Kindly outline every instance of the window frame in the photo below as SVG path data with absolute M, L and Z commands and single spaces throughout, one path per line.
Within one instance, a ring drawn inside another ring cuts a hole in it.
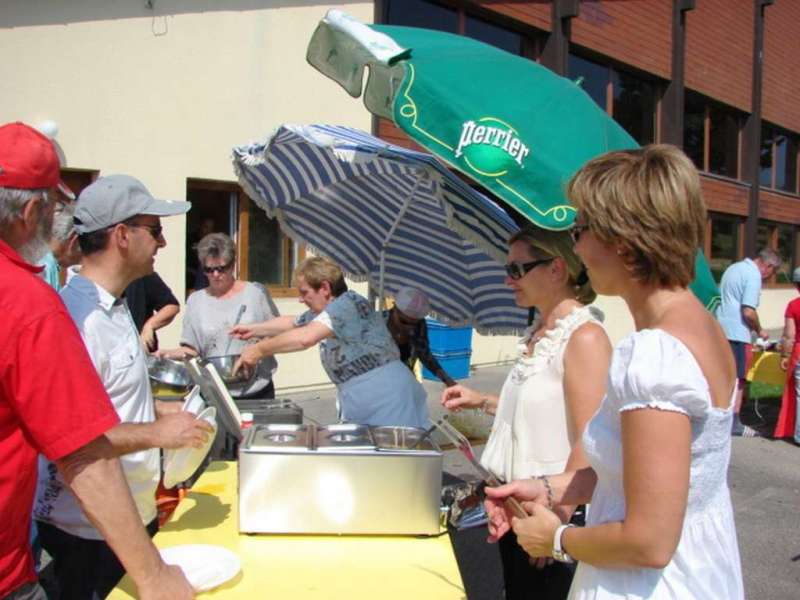
M 235 182 L 197 178 L 187 178 L 186 183 L 187 192 L 192 189 L 197 189 L 227 193 L 231 194 L 231 201 L 235 196 L 236 205 L 235 209 L 236 219 L 233 238 L 236 246 L 236 271 L 240 279 L 248 281 L 250 268 L 249 261 L 249 218 L 252 210 L 260 210 L 243 190 L 239 184 Z M 296 297 L 299 292 L 291 283 L 291 259 L 293 252 L 291 239 L 279 228 L 282 237 L 281 241 L 284 259 L 283 272 L 289 274 L 281 284 L 269 284 L 265 282 L 256 282 L 265 285 L 273 298 Z M 297 244 L 297 261 L 301 261 L 306 255 L 306 248 L 304 244 Z M 268 218 L 265 212 L 263 217 Z
M 744 118 L 744 114 L 735 108 L 714 100 L 699 92 L 686 88 L 686 95 L 693 94 L 703 105 L 703 152 L 702 165 L 695 165 L 699 171 L 713 177 L 735 181 L 742 181 L 743 169 Z M 718 173 L 711 170 L 711 135 L 712 123 L 711 114 L 713 109 L 730 113 L 735 117 L 737 125 L 737 149 L 736 172 L 735 176 Z M 683 113 L 685 122 L 686 106 L 686 101 L 684 101 Z M 685 123 L 683 137 L 685 144 Z
M 572 45 L 568 54 L 608 69 L 605 85 L 605 107 L 601 106 L 610 117 L 614 119 L 614 83 L 615 75 L 619 78 L 620 76 L 633 78 L 651 86 L 654 100 L 652 142 L 647 143 L 657 143 L 661 138 L 660 126 L 663 97 L 665 86 L 662 80 L 648 73 L 638 70 L 633 67 L 612 60 L 605 56 L 596 54 L 581 46 Z M 567 73 L 567 78 L 572 78 L 571 74 Z
M 765 130 L 770 130 L 773 134 L 773 139 L 770 152 L 771 160 L 771 179 L 770 184 L 761 183 L 759 170 L 759 186 L 779 194 L 800 195 L 800 134 L 793 132 L 767 121 L 762 121 L 762 126 L 760 134 L 760 138 L 763 142 Z M 789 190 L 777 187 L 778 171 L 777 166 L 778 162 L 777 157 L 778 144 L 774 139 L 781 135 L 789 139 L 793 139 L 795 147 L 794 174 L 794 184 L 793 189 Z

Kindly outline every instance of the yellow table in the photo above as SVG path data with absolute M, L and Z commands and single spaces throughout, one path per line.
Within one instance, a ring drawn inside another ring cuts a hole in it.
M 757 382 L 780 386 L 784 386 L 786 379 L 786 372 L 780 368 L 780 363 L 781 355 L 777 352 L 758 352 L 753 354 L 753 358 L 751 366 L 746 376 L 747 381 Z
M 466 596 L 448 534 L 435 538 L 352 536 L 240 535 L 237 526 L 237 470 L 234 462 L 213 462 L 178 507 L 170 520 L 153 539 L 159 548 L 185 544 L 214 544 L 226 547 L 238 555 L 243 570 L 230 582 L 202 595 L 208 597 L 258 599 L 262 598 L 391 599 L 462 599 Z M 135 598 L 133 583 L 126 577 L 110 595 L 111 600 Z

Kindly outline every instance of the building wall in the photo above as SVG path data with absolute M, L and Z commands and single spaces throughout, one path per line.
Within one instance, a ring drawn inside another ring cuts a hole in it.
M 765 10 L 764 74 L 763 79 L 763 117 L 768 121 L 790 129 L 796 132 L 800 131 L 800 79 L 795 75 L 800 55 L 800 32 L 797 27 L 800 22 L 800 2 L 783 0 L 779 0 Z
M 628 65 L 654 74 L 665 79 L 669 78 L 671 65 L 671 40 L 672 2 L 660 0 L 632 0 L 625 2 L 613 2 L 581 3 L 578 17 L 572 20 L 571 42 L 623 62 Z
M 97 169 L 101 175 L 124 172 L 139 177 L 156 197 L 185 200 L 187 177 L 235 181 L 230 158 L 232 146 L 261 138 L 283 122 L 337 123 L 369 130 L 371 119 L 361 104 L 305 63 L 306 46 L 316 25 L 329 7 L 341 7 L 365 22 L 373 21 L 373 2 L 342 2 L 312 5 L 304 0 L 185 0 L 155 1 L 155 11 L 145 10 L 143 1 L 113 0 L 30 1 L 8 0 L 0 3 L 0 69 L 0 122 L 21 120 L 35 125 L 50 119 L 59 125 L 58 141 L 70 167 Z M 164 218 L 167 247 L 158 253 L 156 268 L 180 299 L 184 296 L 185 218 Z M 281 357 L 276 383 L 281 388 L 328 382 L 319 362 L 316 348 L 302 353 Z M 180 318 L 160 336 L 164 348 L 178 344 Z M 278 301 L 280 310 L 293 315 L 302 308 L 293 298 Z
M 686 12 L 686 53 L 685 86 L 705 95 L 745 111 L 749 112 L 751 105 L 753 35 L 754 31 L 754 12 L 752 0 L 697 0 L 695 9 Z

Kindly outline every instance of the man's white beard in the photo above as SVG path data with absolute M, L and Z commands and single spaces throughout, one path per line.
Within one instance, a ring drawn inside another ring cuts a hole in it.
M 18 253 L 27 263 L 36 264 L 50 251 L 49 242 L 51 237 L 52 227 L 52 220 L 45 219 L 41 219 L 38 225 L 36 235 L 26 243 L 16 249 Z

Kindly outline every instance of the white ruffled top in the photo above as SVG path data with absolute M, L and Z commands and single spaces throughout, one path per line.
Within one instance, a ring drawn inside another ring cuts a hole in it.
M 713 406 L 706 379 L 690 350 L 678 339 L 662 330 L 652 329 L 635 332 L 624 339 L 614 350 L 609 374 L 607 395 L 583 434 L 584 450 L 598 478 L 588 513 L 587 526 L 623 521 L 626 514 L 624 491 L 621 431 L 621 412 L 650 408 L 687 415 L 691 424 L 691 459 L 688 497 L 681 538 L 671 562 L 663 569 L 603 569 L 584 563 L 579 564 L 570 592 L 569 600 L 628 599 L 674 599 L 735 600 L 743 598 L 742 573 L 727 477 L 730 454 L 732 408 L 722 409 Z
M 533 347 L 533 351 L 529 356 L 527 348 L 533 334 L 540 325 L 536 322 L 528 328 L 519 342 L 517 359 L 503 386 L 490 436 L 481 459 L 481 464 L 504 481 L 515 479 L 563 472 L 574 440 L 570 440 L 563 386 L 564 368 L 564 351 L 573 332 L 587 322 L 599 323 L 603 317 L 602 312 L 593 307 L 575 307 L 567 316 L 557 320 L 555 326 L 546 332 Z

